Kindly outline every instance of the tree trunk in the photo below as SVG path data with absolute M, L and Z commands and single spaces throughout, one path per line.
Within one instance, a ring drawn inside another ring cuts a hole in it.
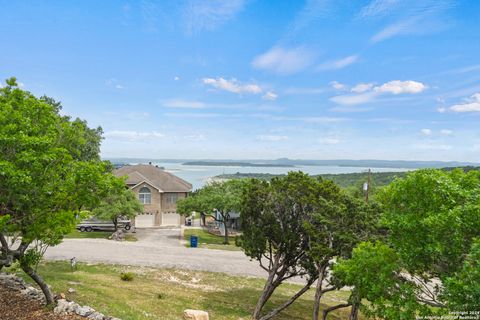
M 52 305 L 54 304 L 54 300 L 53 295 L 48 286 L 42 278 L 36 273 L 34 269 L 27 265 L 21 265 L 23 271 L 33 279 L 38 285 L 41 289 L 45 297 L 47 305 Z
M 330 312 L 337 309 L 344 308 L 351 306 L 351 304 L 349 303 L 343 303 L 345 304 L 341 304 L 331 307 L 328 308 L 323 311 L 323 315 L 322 320 L 327 320 L 327 317 Z
M 227 225 L 227 220 L 228 214 L 221 213 L 222 218 L 225 231 L 224 238 L 224 244 L 227 245 L 229 244 L 228 230 Z
M 355 303 L 352 305 L 351 312 L 349 318 L 349 320 L 358 320 L 359 307 L 359 303 Z
M 319 319 L 320 307 L 320 302 L 323 294 L 322 290 L 323 280 L 324 276 L 323 275 L 324 273 L 323 268 L 319 273 L 319 278 L 317 279 L 316 290 L 314 298 L 314 303 L 313 320 L 317 320 Z
M 266 303 L 273 293 L 277 286 L 281 284 L 281 281 L 277 281 L 285 274 L 279 274 L 276 281 L 274 281 L 276 275 L 278 270 L 279 264 L 280 256 L 276 255 L 270 269 L 268 278 L 264 286 L 262 294 L 257 302 L 255 309 L 252 316 L 252 319 L 256 320 L 260 319 L 260 315 L 263 308 Z
M 260 320 L 268 320 L 274 317 L 283 310 L 287 308 L 289 306 L 297 299 L 302 295 L 308 290 L 310 289 L 312 282 L 313 281 L 309 281 L 306 285 L 287 301 L 278 307 L 276 308 L 266 315 L 260 318 Z

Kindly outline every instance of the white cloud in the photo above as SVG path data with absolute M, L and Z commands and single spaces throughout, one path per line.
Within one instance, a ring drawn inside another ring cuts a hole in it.
M 341 69 L 346 67 L 354 63 L 358 60 L 358 56 L 356 55 L 352 55 L 350 56 L 336 60 L 328 61 L 318 66 L 317 69 L 318 71 L 335 70 Z
M 162 105 L 165 107 L 169 108 L 190 109 L 203 109 L 207 107 L 205 103 L 197 101 L 191 101 L 179 99 L 172 99 L 168 100 L 165 100 Z
M 261 141 L 272 141 L 274 142 L 279 141 L 283 141 L 288 140 L 288 138 L 287 136 L 273 135 L 260 135 L 256 138 Z
M 262 69 L 281 74 L 291 74 L 302 70 L 312 64 L 314 59 L 314 54 L 310 51 L 303 47 L 290 48 L 290 49 L 276 46 L 272 48 L 268 51 L 254 58 L 252 62 L 252 66 L 258 69 Z
M 336 81 L 332 81 L 331 83 L 330 81 L 330 85 L 333 86 L 331 87 L 337 90 L 342 90 L 346 89 L 346 85 Z
M 262 97 L 264 100 L 268 100 L 273 101 L 277 99 L 278 97 L 278 95 L 273 92 L 270 91 L 268 92 Z
M 348 105 L 353 105 L 362 104 L 374 101 L 379 95 L 390 94 L 396 95 L 401 94 L 417 94 L 423 91 L 428 87 L 424 84 L 419 82 L 409 80 L 407 81 L 393 80 L 378 86 L 374 86 L 364 83 L 358 84 L 351 89 L 354 92 L 362 91 L 358 94 L 352 94 L 335 96 L 329 99 L 337 104 Z
M 111 78 L 106 80 L 105 81 L 105 85 L 109 87 L 112 87 L 119 90 L 125 89 L 125 87 L 121 84 L 119 82 L 116 78 Z
M 475 93 L 470 98 L 464 99 L 467 101 L 466 102 L 462 104 L 458 104 L 454 105 L 449 108 L 451 111 L 460 113 L 467 112 L 480 112 L 480 93 Z
M 427 86 L 420 82 L 412 81 L 411 80 L 407 81 L 393 80 L 373 89 L 377 92 L 397 94 L 402 94 L 406 93 L 413 94 L 419 93 L 425 90 Z
M 448 129 L 443 129 L 439 132 L 443 135 L 447 135 L 448 136 L 453 134 L 453 131 Z
M 174 79 L 174 81 L 176 81 L 180 80 L 180 77 L 179 76 L 175 76 Z
M 329 99 L 333 102 L 343 105 L 354 105 L 367 103 L 373 101 L 378 95 L 378 93 L 372 92 L 367 92 L 363 93 L 354 95 L 345 95 L 335 96 Z
M 231 19 L 244 8 L 246 1 L 242 0 L 230 0 L 226 1 L 222 0 L 215 0 L 205 1 L 189 0 L 186 4 L 183 13 L 183 18 L 186 26 L 186 30 L 188 34 L 197 33 L 205 30 L 210 31 L 214 30 Z
M 127 131 L 120 131 L 114 130 L 105 133 L 105 137 L 113 139 L 124 140 L 132 141 L 151 140 L 163 138 L 165 137 L 165 135 L 161 133 L 153 131 L 154 132 L 149 132 Z
M 205 136 L 202 134 L 190 134 L 192 135 L 188 135 L 184 136 L 184 139 L 190 141 L 202 141 L 206 140 Z
M 356 85 L 350 90 L 353 92 L 358 93 L 362 93 L 368 91 L 372 89 L 374 85 L 373 83 L 360 83 Z
M 340 140 L 336 138 L 326 137 L 325 138 L 321 138 L 318 140 L 320 144 L 332 145 L 340 143 Z
M 423 128 L 425 129 L 421 129 L 420 131 L 423 135 L 428 136 L 430 136 L 432 134 L 432 130 L 431 129 Z
M 445 113 L 447 110 L 448 109 L 444 107 L 440 107 L 436 110 L 440 113 Z
M 234 93 L 240 94 L 244 93 L 255 94 L 259 94 L 263 91 L 261 87 L 255 84 L 243 84 L 234 78 L 229 80 L 220 77 L 215 79 L 213 78 L 206 78 L 202 79 L 203 83 L 211 86 L 218 89 L 228 91 Z
M 287 88 L 283 93 L 285 94 L 294 95 L 299 94 L 297 95 L 306 94 L 320 94 L 325 92 L 326 90 L 327 92 L 327 88 L 307 88 L 293 87 L 289 87 L 291 88 Z

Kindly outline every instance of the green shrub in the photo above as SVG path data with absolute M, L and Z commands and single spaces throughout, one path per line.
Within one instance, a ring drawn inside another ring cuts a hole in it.
M 124 281 L 132 281 L 134 277 L 134 274 L 130 272 L 124 272 L 126 273 L 121 273 L 120 275 L 120 279 Z

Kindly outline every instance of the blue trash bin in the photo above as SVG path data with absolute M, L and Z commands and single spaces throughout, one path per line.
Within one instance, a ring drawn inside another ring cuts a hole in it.
M 190 238 L 190 247 L 195 248 L 199 247 L 198 246 L 198 238 L 197 236 L 193 236 L 193 234 Z

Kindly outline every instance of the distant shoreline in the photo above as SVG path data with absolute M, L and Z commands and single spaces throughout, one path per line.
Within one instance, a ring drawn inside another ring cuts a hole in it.
M 191 166 L 222 166 L 243 167 L 280 167 L 295 168 L 295 165 L 285 164 L 266 164 L 260 163 L 238 162 L 220 162 L 200 161 L 190 161 L 192 162 L 188 162 L 182 163 L 182 165 Z

